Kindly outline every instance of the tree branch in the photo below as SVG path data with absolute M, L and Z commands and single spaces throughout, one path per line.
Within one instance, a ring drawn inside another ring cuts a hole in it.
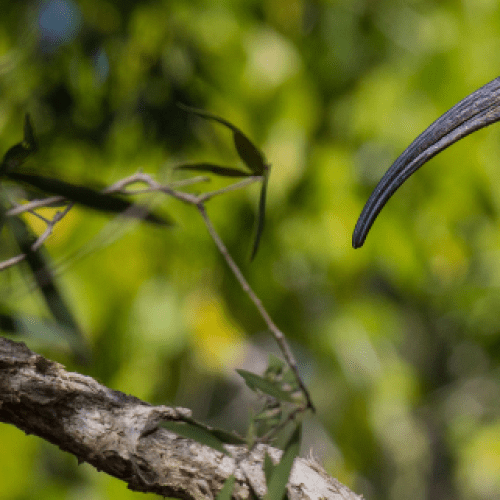
M 250 451 L 244 446 L 225 446 L 232 456 L 227 456 L 197 442 L 183 438 L 158 426 L 163 420 L 182 421 L 190 416 L 190 409 L 151 405 L 134 397 L 105 387 L 90 377 L 66 371 L 63 366 L 29 350 L 24 343 L 19 343 L 0 337 L 0 421 L 14 425 L 28 434 L 35 434 L 74 455 L 80 463 L 88 462 L 99 470 L 127 482 L 129 489 L 189 500 L 213 499 L 231 474 L 235 474 L 236 482 L 233 494 L 233 499 L 248 499 L 251 491 L 262 497 L 266 490 L 263 469 L 264 456 L 266 451 L 275 462 L 279 460 L 281 451 L 262 444 Z M 296 458 L 288 486 L 289 500 L 308 499 L 358 500 L 362 499 L 330 476 L 313 460 Z

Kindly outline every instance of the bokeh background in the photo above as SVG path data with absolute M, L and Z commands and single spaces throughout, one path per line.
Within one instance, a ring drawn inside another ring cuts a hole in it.
M 176 106 L 177 101 L 206 109 L 231 120 L 261 147 L 272 166 L 265 233 L 255 262 L 248 264 L 259 187 L 255 186 L 210 201 L 209 215 L 254 289 L 291 342 L 319 412 L 307 420 L 303 456 L 311 450 L 331 474 L 370 500 L 487 499 L 500 498 L 500 125 L 481 130 L 436 157 L 403 186 L 380 214 L 362 250 L 351 249 L 351 234 L 362 207 L 379 178 L 414 137 L 457 101 L 500 74 L 500 5 L 497 1 L 299 0 L 172 0 L 143 2 L 110 0 L 52 0 L 0 3 L 0 151 L 21 140 L 24 112 L 30 111 L 41 147 L 30 167 L 73 182 L 107 185 L 141 169 L 166 182 L 186 177 L 171 170 L 179 162 L 205 160 L 233 166 L 239 163 L 229 134 L 218 126 L 192 118 Z M 254 399 L 242 387 L 234 368 L 260 371 L 276 348 L 259 317 L 218 254 L 195 209 L 163 196 L 144 197 L 177 221 L 176 228 L 165 230 L 118 220 L 75 207 L 47 242 L 59 283 L 95 352 L 93 365 L 75 366 L 64 343 L 41 338 L 26 339 L 29 346 L 110 386 L 154 403 L 187 406 L 203 421 L 244 432 Z M 37 438 L 2 424 L 0 428 L 0 499 L 143 499 L 145 495 L 128 491 L 124 485 Z M 0 274 L 0 301 L 24 313 L 48 317 L 42 301 L 21 267 Z M 4 229 L 0 251 L 2 261 L 16 253 Z M 216 179 L 190 190 L 216 189 L 228 183 Z M 32 227 L 39 232 L 44 227 L 31 217 Z

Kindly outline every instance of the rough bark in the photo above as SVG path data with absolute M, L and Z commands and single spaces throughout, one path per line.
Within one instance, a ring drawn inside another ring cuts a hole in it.
M 189 500 L 213 499 L 231 474 L 235 474 L 236 482 L 233 494 L 234 499 L 249 499 L 251 489 L 261 497 L 266 491 L 263 469 L 264 454 L 266 450 L 274 461 L 280 460 L 281 451 L 261 444 L 250 452 L 243 446 L 226 446 L 232 456 L 227 456 L 206 446 L 158 427 L 159 422 L 167 420 L 181 420 L 191 414 L 189 409 L 150 405 L 132 396 L 107 388 L 90 377 L 66 371 L 63 366 L 31 351 L 23 344 L 0 337 L 0 421 L 14 425 L 28 434 L 35 434 L 74 455 L 80 463 L 87 462 L 102 471 L 126 482 L 129 489 Z M 289 499 L 313 499 L 358 500 L 362 498 L 328 475 L 314 460 L 296 458 L 288 486 Z

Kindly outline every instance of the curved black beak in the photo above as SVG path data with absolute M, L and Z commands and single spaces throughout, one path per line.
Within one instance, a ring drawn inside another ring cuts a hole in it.
M 420 167 L 438 153 L 457 141 L 473 132 L 500 120 L 500 77 L 498 77 L 459 102 L 434 122 L 421 134 L 408 147 L 396 160 L 384 175 L 370 196 L 361 213 L 353 233 L 352 244 L 355 249 L 362 246 L 375 219 L 385 204 L 398 188 Z

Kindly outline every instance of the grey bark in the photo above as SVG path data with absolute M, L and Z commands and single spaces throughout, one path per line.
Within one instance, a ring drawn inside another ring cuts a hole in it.
M 249 499 L 251 489 L 261 497 L 266 493 L 263 465 L 265 451 L 276 461 L 280 459 L 281 451 L 261 444 L 250 452 L 245 446 L 226 446 L 232 456 L 227 456 L 213 449 L 158 427 L 159 422 L 167 420 L 181 420 L 190 415 L 190 409 L 151 405 L 132 396 L 107 388 L 90 377 L 66 371 L 63 366 L 31 351 L 23 344 L 0 337 L 0 421 L 17 427 L 28 434 L 34 434 L 75 455 L 79 463 L 87 462 L 97 469 L 126 482 L 129 489 L 189 500 L 214 499 L 228 477 L 233 473 L 236 478 L 233 499 Z M 312 459 L 297 458 L 289 480 L 288 493 L 290 500 L 309 499 L 357 500 L 362 498 L 331 477 Z

